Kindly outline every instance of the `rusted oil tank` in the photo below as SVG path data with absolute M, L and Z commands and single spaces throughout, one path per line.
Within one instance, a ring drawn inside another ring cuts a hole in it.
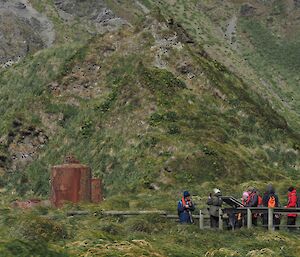
M 102 189 L 102 180 L 97 178 L 93 178 L 91 181 L 92 193 L 92 202 L 95 203 L 99 203 L 103 200 Z
M 91 170 L 88 166 L 77 163 L 69 163 L 61 165 L 55 166 L 52 168 L 51 181 L 52 193 L 51 197 L 51 201 L 54 206 L 58 207 L 62 206 L 64 202 L 71 202 L 75 203 L 82 202 L 91 202 Z

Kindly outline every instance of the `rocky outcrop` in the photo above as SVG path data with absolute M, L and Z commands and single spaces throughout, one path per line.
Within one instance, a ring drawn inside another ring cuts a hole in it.
M 243 16 L 247 17 L 255 15 L 256 9 L 255 7 L 248 3 L 244 4 L 243 4 L 240 9 L 240 13 L 242 17 Z
M 23 57 L 29 53 L 32 53 L 42 48 L 51 46 L 55 38 L 55 33 L 51 21 L 45 16 L 39 13 L 25 0 L 2 0 L 0 3 L 0 64 L 5 67 L 17 62 L 22 57 Z
M 34 160 L 38 153 L 39 149 L 46 145 L 48 141 L 48 137 L 42 130 L 37 128 L 33 126 L 27 126 L 23 125 L 22 121 L 15 119 L 13 122 L 12 127 L 9 133 L 5 136 L 0 139 L 0 148 L 3 149 L 6 155 L 0 153 L 0 168 L 13 171 L 22 170 L 27 165 Z
M 113 11 L 108 8 L 104 2 L 105 1 L 97 0 L 84 1 L 76 0 L 55 0 L 54 2 L 59 14 L 61 18 L 67 21 L 71 21 L 75 19 L 75 18 L 79 18 L 85 20 L 86 22 L 90 22 L 95 26 L 98 33 L 103 33 L 107 31 L 111 31 L 116 29 L 123 25 L 127 24 L 127 22 L 121 18 L 116 16 Z

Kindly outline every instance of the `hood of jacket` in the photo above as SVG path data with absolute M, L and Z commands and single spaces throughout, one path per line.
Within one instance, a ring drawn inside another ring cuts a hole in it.
M 295 188 L 294 190 L 288 193 L 289 198 L 292 194 L 293 195 L 297 194 L 296 189 Z
M 274 185 L 269 184 L 267 187 L 267 193 L 270 194 L 275 194 L 275 190 L 273 186 Z

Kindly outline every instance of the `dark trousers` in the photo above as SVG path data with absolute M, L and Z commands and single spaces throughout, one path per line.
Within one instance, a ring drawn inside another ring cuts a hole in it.
M 273 225 L 275 225 L 275 230 L 279 230 L 279 226 L 281 221 L 280 216 L 276 215 L 274 215 L 273 218 Z M 265 212 L 262 216 L 262 222 L 266 229 L 268 229 L 268 214 L 266 213 Z
M 257 226 L 257 216 L 253 214 L 252 217 L 252 224 L 253 226 Z M 247 215 L 244 215 L 244 226 L 247 226 Z
M 296 227 L 288 227 L 291 225 L 296 225 L 296 217 L 289 217 L 288 215 L 287 220 L 287 222 L 288 230 L 292 231 L 296 229 Z
M 274 219 L 274 225 L 276 225 L 275 228 L 275 230 L 279 230 L 280 229 L 279 226 L 281 222 L 281 219 L 279 215 L 273 215 L 275 216 Z
M 217 217 L 210 215 L 210 222 L 211 228 L 218 228 L 219 226 L 219 217 Z

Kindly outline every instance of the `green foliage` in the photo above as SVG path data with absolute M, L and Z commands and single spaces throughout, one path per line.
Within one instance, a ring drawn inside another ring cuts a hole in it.
M 18 225 L 18 229 L 22 237 L 27 240 L 42 241 L 48 242 L 49 241 L 59 241 L 64 240 L 68 238 L 68 233 L 66 229 L 64 224 L 56 221 L 48 217 L 36 216 L 31 215 L 30 217 L 23 217 L 21 221 Z
M 281 66 L 285 70 L 289 72 L 298 72 L 300 69 L 300 61 L 297 57 L 300 53 L 299 47 L 299 43 L 295 41 L 290 42 L 286 42 L 275 37 L 268 28 L 264 27 L 260 22 L 250 19 L 243 19 L 241 23 L 241 27 L 249 34 L 251 42 L 255 47 L 259 54 L 265 57 L 269 65 Z
M 141 65 L 140 70 L 141 75 L 144 80 L 145 86 L 151 90 L 149 91 L 156 92 L 160 92 L 165 95 L 171 96 L 176 90 L 186 88 L 186 86 L 184 82 L 178 79 L 170 72 L 169 71 L 156 68 L 150 69 L 143 68 Z
M 30 256 L 43 257 L 65 257 L 69 256 L 68 254 L 49 248 L 49 247 L 46 243 L 38 241 L 26 241 L 16 240 L 12 240 L 8 242 L 0 242 L 0 254 L 1 256 L 12 257 L 26 257 Z

